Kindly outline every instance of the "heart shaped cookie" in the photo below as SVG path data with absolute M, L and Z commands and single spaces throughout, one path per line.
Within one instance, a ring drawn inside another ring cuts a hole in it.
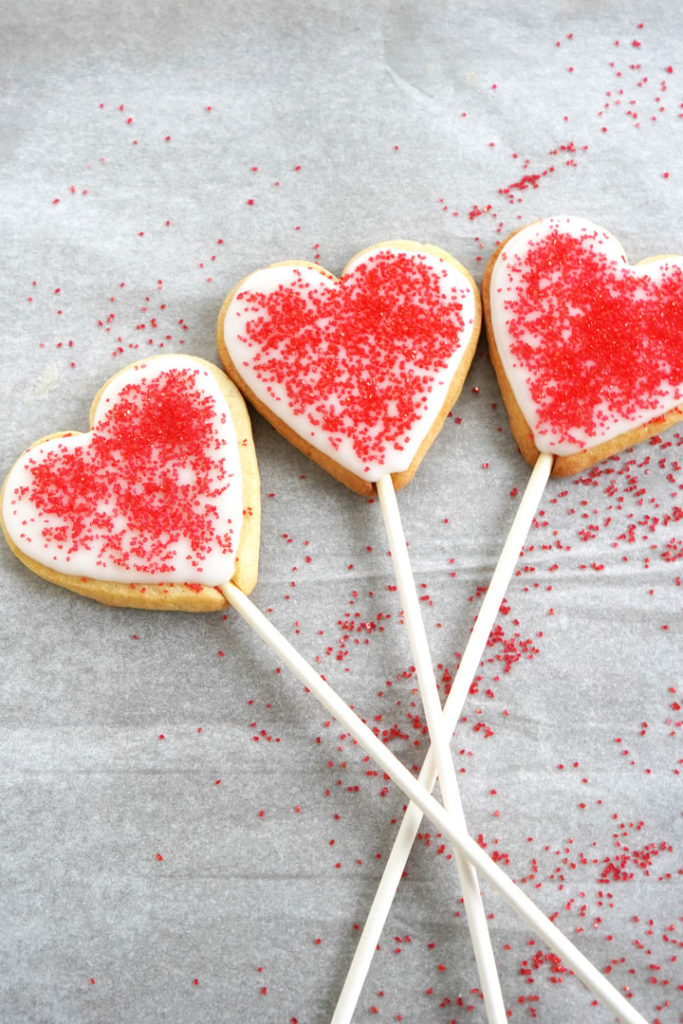
M 40 440 L 23 454 L 8 474 L 2 492 L 2 526 L 11 549 L 25 565 L 44 578 L 106 604 L 150 608 L 200 611 L 225 607 L 226 601 L 216 586 L 232 580 L 247 594 L 256 584 L 260 519 L 259 479 L 249 420 L 243 399 L 235 387 L 216 366 L 194 357 L 158 356 L 129 366 L 113 377 L 96 396 L 91 409 L 91 430 L 87 433 L 63 433 Z
M 661 256 L 630 266 L 619 241 L 607 231 L 579 217 L 556 216 L 534 222 L 508 238 L 489 262 L 482 286 L 485 321 L 491 355 L 510 418 L 512 431 L 524 457 L 533 464 L 540 451 L 554 454 L 553 475 L 573 474 L 664 429 L 683 417 L 683 256 Z
M 278 263 L 256 271 L 238 283 L 225 300 L 218 320 L 218 347 L 222 363 L 239 388 L 275 428 L 340 481 L 359 493 L 374 494 L 374 484 L 381 475 L 391 474 L 396 488 L 406 485 L 414 473 L 460 391 L 476 347 L 481 321 L 478 291 L 468 272 L 445 251 L 404 240 L 379 244 L 354 256 L 338 279 L 315 264 L 295 261 Z

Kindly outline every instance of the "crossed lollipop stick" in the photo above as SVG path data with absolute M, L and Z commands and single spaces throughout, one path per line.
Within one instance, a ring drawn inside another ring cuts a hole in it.
M 411 801 L 401 827 L 335 1012 L 333 1024 L 350 1020 L 364 979 L 365 971 L 388 911 L 422 815 L 426 815 L 450 841 L 460 857 L 486 879 L 531 928 L 572 970 L 603 1005 L 625 1024 L 648 1024 L 645 1020 L 605 977 L 542 912 L 468 834 L 464 822 L 438 802 L 431 794 L 437 772 L 437 747 L 432 747 L 417 780 L 323 678 L 317 673 L 275 627 L 233 583 L 219 587 L 226 599 L 271 649 Z M 552 456 L 541 454 L 532 472 L 462 659 L 458 672 L 434 735 L 444 740 L 450 737 L 458 719 L 484 647 L 552 467 Z M 486 1007 L 492 1020 L 507 1019 L 493 1016 L 495 1003 Z M 488 973 L 495 975 L 495 966 L 491 962 Z

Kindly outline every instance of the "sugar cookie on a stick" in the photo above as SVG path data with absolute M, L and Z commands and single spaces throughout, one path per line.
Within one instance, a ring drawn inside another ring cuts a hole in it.
M 620 242 L 608 231 L 584 219 L 571 216 L 556 216 L 537 221 L 509 237 L 492 257 L 485 272 L 482 289 L 486 328 L 491 356 L 509 416 L 512 432 L 524 458 L 532 465 L 543 452 L 553 457 L 552 476 L 572 475 L 657 433 L 683 418 L 683 256 L 656 256 L 630 266 Z
M 11 468 L 2 490 L 2 527 L 11 549 L 29 569 L 50 581 L 105 604 L 163 610 L 212 611 L 227 605 L 217 585 L 232 579 L 245 594 L 252 591 L 257 579 L 260 525 L 260 496 L 258 472 L 247 408 L 238 390 L 214 364 L 189 356 L 156 356 L 120 370 L 98 393 L 91 407 L 91 430 L 85 433 L 71 432 L 50 435 L 30 447 Z
M 390 474 L 396 491 L 409 482 L 459 394 L 473 356 L 480 331 L 480 306 L 475 284 L 466 269 L 442 249 L 407 241 L 392 241 L 368 248 L 350 260 L 339 279 L 316 264 L 299 261 L 277 263 L 255 271 L 240 281 L 226 297 L 218 318 L 218 351 L 225 369 L 251 403 L 279 432 L 341 482 L 360 494 L 374 496 L 378 478 Z
M 629 268 L 621 245 L 603 229 L 575 217 L 556 217 L 538 221 L 512 236 L 491 258 L 483 280 L 483 304 L 492 358 L 507 405 L 514 435 L 524 456 L 534 467 L 476 620 L 443 711 L 447 735 L 455 729 L 520 552 L 551 472 L 564 475 L 576 472 L 680 419 L 683 373 L 683 258 L 663 257 Z M 421 811 L 412 803 L 404 816 L 338 1000 L 332 1024 L 345 1024 L 350 1021 L 421 821 Z M 418 779 L 431 791 L 436 781 L 435 754 L 430 750 Z M 509 379 L 504 369 L 512 364 Z M 639 366 L 644 356 L 649 366 Z
M 89 435 L 64 434 L 37 444 L 21 457 L 5 481 L 2 505 L 4 530 L 11 549 L 31 569 L 48 580 L 104 603 L 147 608 L 200 608 L 198 604 L 181 605 L 170 595 L 187 590 L 200 595 L 204 588 L 217 590 L 210 600 L 229 603 L 399 787 L 489 881 L 602 1002 L 630 1024 L 644 1024 L 644 1020 L 466 833 L 465 828 L 455 821 L 251 602 L 246 592 L 254 584 L 259 535 L 257 472 L 246 411 L 239 394 L 223 391 L 220 371 L 200 360 L 160 356 L 127 368 L 103 389 L 95 405 L 93 428 Z M 238 527 L 217 501 L 231 487 L 253 500 Z M 96 577 L 73 572 L 75 552 L 94 548 Z M 225 557 L 216 574 L 233 572 L 232 581 L 208 586 L 208 554 Z M 193 563 L 188 577 L 169 582 L 169 564 Z M 190 500 L 206 523 L 206 533 L 189 509 L 181 509 Z M 242 579 L 237 568 L 244 569 L 246 552 L 251 568 Z M 236 434 L 229 428 L 233 413 L 241 427 Z M 213 390 L 209 375 L 217 375 L 219 391 Z M 206 429 L 198 429 L 197 418 L 209 419 Z M 188 515 L 192 527 L 189 538 L 183 525 Z M 80 435 L 83 447 L 65 442 Z M 67 565 L 55 568 L 55 560 L 64 557 Z M 239 475 L 244 471 L 251 481 L 248 487 Z M 164 519 L 166 505 L 174 511 Z M 155 582 L 160 566 L 162 583 Z
M 428 728 L 433 743 L 444 804 L 464 826 L 464 816 L 447 734 L 442 731 L 442 710 L 396 499 L 396 490 L 409 482 L 460 392 L 478 340 L 481 318 L 477 288 L 466 269 L 443 250 L 406 241 L 391 241 L 364 250 L 349 262 L 338 280 L 315 264 L 292 261 L 259 269 L 238 283 L 223 303 L 218 322 L 218 349 L 223 366 L 245 395 L 278 431 L 340 481 L 360 494 L 378 495 L 389 540 Z M 468 921 L 489 1019 L 494 1024 L 504 1024 L 506 1016 L 477 878 L 472 867 L 456 853 Z

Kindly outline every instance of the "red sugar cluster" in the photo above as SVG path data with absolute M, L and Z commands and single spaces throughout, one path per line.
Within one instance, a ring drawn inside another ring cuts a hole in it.
M 291 289 L 282 287 L 269 294 L 247 291 L 241 294 L 253 318 L 245 330 L 254 354 L 250 366 L 265 385 L 277 382 L 285 386 L 289 407 L 327 435 L 336 449 L 348 437 L 357 456 L 364 461 L 384 461 L 387 451 L 403 449 L 409 431 L 424 412 L 436 372 L 444 369 L 459 344 L 458 336 L 463 327 L 463 294 L 456 288 L 446 297 L 441 291 L 441 275 L 416 254 L 381 252 L 344 277 L 333 288 L 329 284 L 314 288 L 300 278 Z
M 617 39 L 607 42 L 602 61 L 596 65 L 595 58 L 585 62 L 580 51 L 585 41 L 580 33 L 570 32 L 554 42 L 555 60 L 546 54 L 554 75 L 569 74 L 565 87 L 566 111 L 555 105 L 556 126 L 552 124 L 553 103 L 548 104 L 548 138 L 554 138 L 571 123 L 580 140 L 554 146 L 546 152 L 524 155 L 516 150 L 505 155 L 513 161 L 521 160 L 522 175 L 498 188 L 498 194 L 517 210 L 540 186 L 549 184 L 553 175 L 562 175 L 566 168 L 577 168 L 589 151 L 595 159 L 614 125 L 621 127 L 617 121 L 626 118 L 633 129 L 649 130 L 666 123 L 666 119 L 683 119 L 683 104 L 674 105 L 670 97 L 671 76 L 675 73 L 674 65 L 665 61 L 660 46 L 653 48 L 645 24 L 639 23 L 630 30 L 638 32 L 639 37 L 621 41 Z M 444 212 L 455 218 L 464 213 L 471 222 L 483 216 L 493 222 L 497 235 L 510 230 L 504 223 L 504 215 L 495 199 L 472 204 L 468 211 L 453 209 L 440 198 L 438 202 Z M 515 83 L 503 80 L 490 88 L 497 101 L 504 103 L 517 94 Z M 599 104 L 593 123 L 584 116 L 579 120 L 576 115 L 583 107 L 584 100 L 592 95 Z M 488 141 L 489 160 L 500 160 L 502 139 Z M 610 74 L 615 81 L 611 88 L 599 92 L 597 88 L 605 68 L 611 69 Z M 660 181 L 672 178 L 672 171 L 660 167 L 652 167 L 652 176 Z M 566 64 L 564 53 L 573 49 L 578 63 Z M 515 218 L 521 222 L 524 216 L 518 211 Z M 550 163 L 546 162 L 547 155 L 556 158 Z M 475 237 L 481 248 L 485 247 L 480 238 Z
M 228 487 L 231 474 L 220 452 L 223 442 L 217 429 L 217 413 L 214 398 L 198 387 L 196 370 L 174 369 L 152 380 L 142 379 L 123 388 L 112 407 L 94 427 L 89 445 L 72 451 L 62 444 L 39 460 L 32 456 L 27 463 L 33 482 L 27 495 L 39 513 L 60 518 L 60 525 L 46 525 L 42 532 L 46 544 L 55 543 L 68 552 L 95 550 L 98 565 L 123 568 L 157 575 L 176 571 L 177 544 L 181 535 L 190 541 L 193 568 L 201 574 L 203 561 L 214 544 L 224 553 L 232 551 L 232 529 L 219 528 L 216 501 Z
M 527 370 L 531 395 L 537 407 L 539 433 L 551 432 L 563 441 L 575 442 L 577 424 L 593 437 L 621 418 L 634 419 L 656 409 L 658 400 L 674 387 L 676 400 L 683 396 L 683 267 L 671 264 L 658 282 L 595 250 L 592 237 L 573 237 L 557 229 L 529 246 L 523 262 L 512 260 L 509 268 L 515 276 L 516 297 L 506 302 L 507 325 L 513 340 L 511 352 Z M 542 343 L 551 337 L 553 345 Z

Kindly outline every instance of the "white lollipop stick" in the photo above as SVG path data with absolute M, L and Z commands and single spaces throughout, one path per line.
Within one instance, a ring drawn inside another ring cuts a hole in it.
M 452 737 L 510 579 L 547 482 L 553 462 L 552 456 L 540 455 L 535 465 L 507 537 L 463 655 L 443 710 L 442 725 L 445 736 Z M 422 820 L 422 811 L 411 801 L 406 811 L 373 901 L 333 1015 L 332 1024 L 347 1024 L 351 1021 L 393 900 Z M 431 793 L 439 772 L 433 743 L 419 773 L 419 780 Z
M 424 711 L 444 806 L 460 829 L 466 830 L 466 822 L 450 748 L 451 733 L 444 730 L 443 713 L 407 549 L 392 477 L 387 474 L 377 481 L 377 489 L 413 656 Z M 456 850 L 455 856 L 473 949 L 489 1024 L 507 1024 L 507 1016 L 498 976 L 482 898 L 475 869 Z
M 305 660 L 240 590 L 231 582 L 219 587 L 226 599 L 279 658 L 376 763 L 440 830 L 459 852 L 468 859 L 527 923 L 537 936 L 549 946 L 584 983 L 593 994 L 625 1024 L 648 1024 L 645 1020 L 602 974 L 538 908 L 464 830 L 457 825 L 448 813 L 320 675 Z

